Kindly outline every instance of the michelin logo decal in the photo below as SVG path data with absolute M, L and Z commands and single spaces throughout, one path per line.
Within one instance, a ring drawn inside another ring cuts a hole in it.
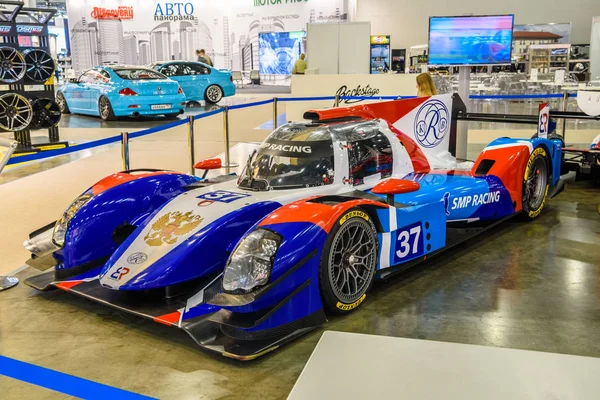
M 496 203 L 500 201 L 500 191 L 493 192 L 466 196 L 457 197 L 453 199 L 452 204 L 452 210 L 461 209 L 466 208 L 472 206 L 478 206 L 488 204 Z

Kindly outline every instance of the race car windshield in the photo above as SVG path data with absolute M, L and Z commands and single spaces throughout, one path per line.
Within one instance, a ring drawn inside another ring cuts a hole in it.
M 334 175 L 334 162 L 331 135 L 327 129 L 320 126 L 310 126 L 299 124 L 288 124 L 281 127 L 270 135 L 260 148 L 250 156 L 245 168 L 238 181 L 239 188 L 261 191 L 265 190 L 286 189 L 327 185 L 333 183 Z
M 115 69 L 113 70 L 120 78 L 128 80 L 146 80 L 167 79 L 167 77 L 159 72 L 148 69 Z

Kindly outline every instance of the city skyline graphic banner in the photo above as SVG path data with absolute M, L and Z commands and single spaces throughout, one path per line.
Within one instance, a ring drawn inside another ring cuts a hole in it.
M 259 69 L 259 34 L 269 32 L 289 32 L 306 30 L 306 24 L 342 20 L 346 19 L 343 8 L 345 0 L 286 0 L 278 1 L 268 7 L 256 6 L 254 0 L 198 0 L 176 3 L 151 0 L 86 0 L 67 0 L 72 66 L 77 74 L 95 66 L 117 64 L 146 65 L 154 62 L 172 60 L 196 60 L 195 49 L 204 49 L 212 59 L 215 67 L 246 71 Z

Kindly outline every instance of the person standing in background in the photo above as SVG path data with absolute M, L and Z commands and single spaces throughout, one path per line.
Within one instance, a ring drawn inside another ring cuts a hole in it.
M 429 73 L 420 73 L 416 78 L 417 97 L 423 97 L 437 95 L 438 93 L 436 89 L 435 85 Z
M 211 59 L 206 53 L 204 49 L 201 49 L 197 51 L 198 59 L 198 61 L 206 64 L 212 67 L 213 65 L 213 63 Z
M 197 49 L 195 53 L 196 53 L 198 63 L 199 62 L 206 63 L 206 59 L 202 56 L 201 55 L 201 50 Z
M 305 71 L 307 67 L 307 64 L 305 60 L 305 55 L 303 52 L 301 55 L 300 53 L 300 58 L 296 61 L 292 71 L 292 74 L 305 74 Z

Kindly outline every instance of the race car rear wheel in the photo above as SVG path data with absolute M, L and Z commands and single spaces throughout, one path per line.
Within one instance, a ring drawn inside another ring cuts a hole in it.
M 112 121 L 116 120 L 112 107 L 109 100 L 106 96 L 101 96 L 103 97 L 100 97 L 98 105 L 99 109 L 99 113 L 102 120 L 107 121 Z
M 522 217 L 527 220 L 532 220 L 539 216 L 545 204 L 549 188 L 549 171 L 547 151 L 542 147 L 536 147 L 530 156 L 524 174 L 522 204 L 523 202 L 523 210 Z
M 377 264 L 378 246 L 376 230 L 368 214 L 358 208 L 353 208 L 342 215 L 335 224 L 328 236 L 321 258 L 320 267 L 320 287 L 324 309 L 330 314 L 346 314 L 358 307 L 363 301 L 373 282 Z

